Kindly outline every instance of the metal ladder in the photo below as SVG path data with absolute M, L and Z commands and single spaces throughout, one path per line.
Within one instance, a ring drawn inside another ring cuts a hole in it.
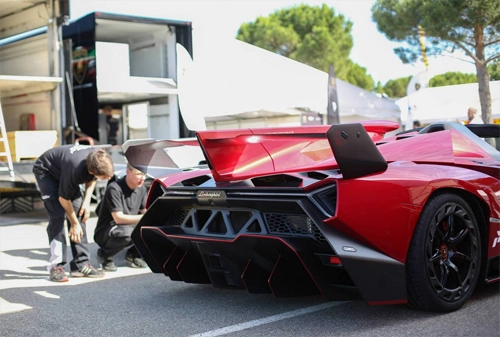
M 7 159 L 7 164 L 0 162 L 0 171 L 9 171 L 10 176 L 13 181 L 15 178 L 15 174 L 11 154 L 4 120 L 2 107 L 0 103 L 0 144 L 3 143 L 4 151 L 0 152 L 0 156 L 5 156 Z

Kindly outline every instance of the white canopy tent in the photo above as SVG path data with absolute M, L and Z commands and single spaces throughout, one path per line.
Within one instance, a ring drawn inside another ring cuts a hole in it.
M 201 116 L 206 120 L 231 117 L 244 118 L 256 118 L 264 116 L 291 115 L 299 115 L 301 111 L 317 112 L 324 117 L 327 113 L 327 93 L 328 74 L 304 64 L 237 40 L 232 40 L 225 42 L 214 43 L 211 52 L 197 55 L 194 62 L 180 45 L 177 52 L 178 64 L 178 78 L 179 102 L 183 116 L 190 129 L 194 130 L 202 128 Z M 381 97 L 344 81 L 337 80 L 340 117 L 340 122 L 375 119 L 386 119 L 399 122 L 400 108 L 390 99 Z
M 469 107 L 474 107 L 480 111 L 481 109 L 477 83 L 427 88 L 411 94 L 412 114 L 413 120 L 417 120 L 424 124 L 440 121 L 467 121 L 467 111 Z M 492 114 L 495 119 L 500 118 L 500 81 L 490 81 L 490 90 L 492 102 Z M 401 119 L 404 125 L 407 118 L 408 104 L 408 96 L 395 101 L 401 107 Z

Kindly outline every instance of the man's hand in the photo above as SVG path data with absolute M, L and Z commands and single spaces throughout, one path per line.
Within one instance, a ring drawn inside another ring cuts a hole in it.
M 90 216 L 90 212 L 89 205 L 86 205 L 84 202 L 81 207 L 78 214 L 78 217 L 82 219 L 81 222 L 86 223 Z
M 81 223 L 78 223 L 74 225 L 73 224 L 71 225 L 69 230 L 68 235 L 71 241 L 75 243 L 81 243 L 81 238 L 83 237 L 84 233 L 80 224 Z

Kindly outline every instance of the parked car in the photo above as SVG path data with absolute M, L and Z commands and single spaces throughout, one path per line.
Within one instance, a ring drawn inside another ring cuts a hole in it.
M 147 211 L 133 233 L 132 239 L 153 272 L 163 273 L 172 280 L 212 285 L 221 288 L 244 289 L 252 293 L 272 293 L 275 297 L 320 294 L 327 300 L 364 300 L 373 305 L 404 304 L 422 310 L 447 312 L 459 309 L 470 297 L 477 285 L 500 281 L 500 152 L 481 138 L 500 136 L 500 126 L 485 125 L 472 131 L 458 123 L 435 123 L 417 132 L 384 138 L 385 133 L 396 130 L 400 125 L 387 121 L 371 121 L 362 123 L 317 126 L 199 131 L 196 136 L 209 168 L 181 172 L 155 179 L 150 190 Z M 162 151 L 168 140 L 141 144 L 141 151 Z M 127 158 L 133 164 L 141 156 L 130 152 Z

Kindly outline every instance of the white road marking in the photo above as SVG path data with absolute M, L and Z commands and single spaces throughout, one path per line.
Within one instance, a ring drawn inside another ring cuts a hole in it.
M 113 273 L 108 273 L 102 278 L 89 278 L 85 277 L 79 278 L 73 278 L 68 275 L 69 281 L 67 282 L 59 283 L 50 281 L 46 271 L 43 276 L 37 275 L 33 275 L 31 279 L 29 277 L 22 279 L 15 275 L 18 279 L 0 280 L 0 290 L 6 289 L 43 287 L 66 286 L 74 286 L 87 283 L 122 277 L 151 273 L 151 269 L 147 268 L 138 269 L 127 267 L 119 267 L 118 271 Z M 11 303 L 5 300 L 0 297 L 0 315 L 10 313 L 31 309 L 33 307 L 18 303 Z M 49 298 L 59 299 L 59 295 L 52 294 L 46 291 L 33 291 L 37 294 Z
M 53 294 L 50 293 L 46 291 L 34 291 L 34 293 L 42 296 L 48 298 L 56 299 L 60 299 L 60 296 Z
M 242 323 L 202 333 L 189 336 L 190 337 L 212 337 L 224 335 L 230 333 L 247 329 L 266 324 L 286 319 L 303 315 L 318 311 L 337 306 L 348 302 L 327 302 L 318 305 L 304 308 L 271 316 Z
M 0 315 L 8 313 L 17 312 L 29 309 L 32 309 L 32 307 L 23 304 L 15 303 L 11 303 L 7 301 L 0 297 Z
M 48 254 L 48 253 L 38 250 L 31 250 L 30 252 L 37 255 L 42 255 L 47 256 Z
M 39 273 L 39 275 L 36 274 L 32 275 L 25 275 L 11 274 L 7 274 L 6 272 L 5 277 L 7 277 L 16 278 L 20 280 L 25 279 L 38 279 L 44 275 L 46 275 L 46 273 L 42 274 L 43 273 Z
M 7 272 L 3 275 L 8 279 L 0 279 L 0 290 L 19 288 L 28 288 L 62 286 L 70 286 L 116 278 L 151 273 L 150 268 L 135 269 L 127 266 L 119 267 L 117 272 L 107 272 L 103 278 L 73 278 L 68 275 L 69 281 L 61 283 L 53 282 L 49 281 L 49 272 L 45 270 L 48 264 L 47 253 L 41 249 L 48 249 L 48 241 L 46 231 L 46 225 L 20 225 L 16 226 L 0 226 L 0 269 Z M 12 251 L 26 250 L 39 256 L 30 258 L 26 257 L 12 255 L 7 252 Z M 87 233 L 93 233 L 98 219 L 95 217 L 88 220 L 87 225 Z M 94 243 L 90 234 L 88 238 L 89 244 Z M 95 257 L 95 251 L 90 255 Z
M 36 277 L 25 279 L 18 279 L 0 280 L 0 290 L 8 289 L 21 288 L 47 287 L 62 286 L 74 286 L 94 282 L 129 276 L 139 275 L 141 274 L 152 273 L 149 268 L 142 268 L 118 267 L 118 271 L 114 272 L 107 272 L 103 278 L 94 278 L 82 277 L 78 278 L 72 277 L 67 272 L 68 278 L 68 282 L 53 282 L 49 280 L 48 272 L 44 272 L 42 275 L 36 275 Z
M 46 269 L 48 262 L 47 254 L 44 250 L 49 249 L 46 231 L 47 221 L 42 224 L 23 224 L 12 226 L 0 226 L 0 269 L 4 272 L 0 277 L 0 291 L 8 289 L 58 287 L 73 286 L 93 282 L 103 281 L 116 278 L 152 273 L 149 268 L 136 269 L 128 267 L 119 267 L 117 272 L 107 272 L 103 278 L 90 278 L 86 277 L 78 278 L 74 278 L 68 275 L 69 281 L 60 283 L 49 281 L 49 273 Z M 32 307 L 19 303 L 11 303 L 5 300 L 0 297 L 0 315 L 2 314 L 30 309 Z M 98 218 L 91 218 L 87 223 L 87 233 L 93 233 Z M 23 250 L 27 251 L 37 256 L 25 257 L 10 253 L 10 251 L 20 251 Z M 56 295 L 45 291 L 36 291 L 37 294 L 48 298 L 60 298 Z M 88 240 L 89 244 L 93 243 L 92 235 L 89 234 Z M 95 256 L 95 252 L 93 252 L 91 256 Z

